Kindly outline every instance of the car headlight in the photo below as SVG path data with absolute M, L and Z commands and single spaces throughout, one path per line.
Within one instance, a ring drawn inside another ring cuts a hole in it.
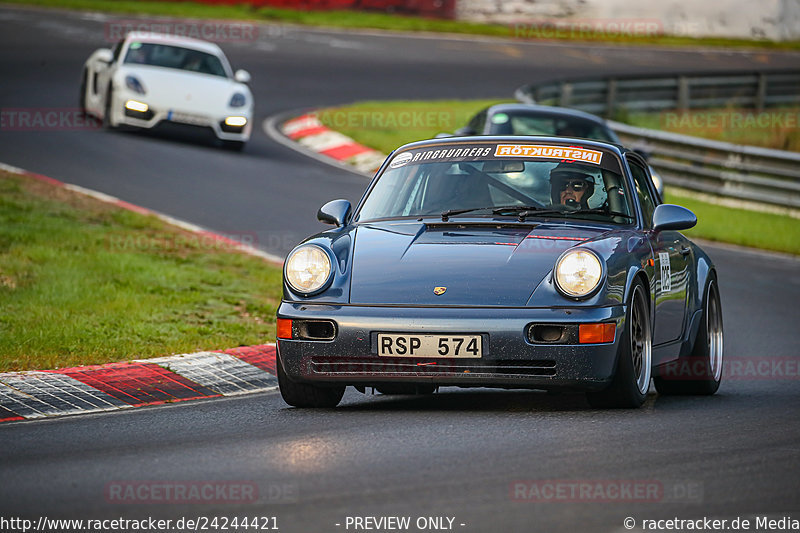
M 291 289 L 302 294 L 310 294 L 320 290 L 329 282 L 332 272 L 331 260 L 326 252 L 320 247 L 316 245 L 302 245 L 291 252 L 286 261 L 284 271 L 286 280 Z
M 235 108 L 244 106 L 246 103 L 246 96 L 242 93 L 235 93 L 231 98 L 230 103 L 229 101 L 229 106 Z
M 555 269 L 555 280 L 558 288 L 565 296 L 576 298 L 588 296 L 598 287 L 603 277 L 603 269 L 601 261 L 595 253 L 587 249 L 575 249 L 564 252 L 557 262 Z
M 138 94 L 142 94 L 142 95 L 146 94 L 146 90 L 140 81 L 134 76 L 128 75 L 125 79 L 125 83 L 128 88 L 132 91 Z

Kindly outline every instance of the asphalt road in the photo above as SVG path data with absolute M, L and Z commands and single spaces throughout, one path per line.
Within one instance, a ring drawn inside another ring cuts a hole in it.
M 800 496 L 795 483 L 800 471 L 800 394 L 796 329 L 800 291 L 799 261 L 708 246 L 720 272 L 728 363 L 781 362 L 756 376 L 746 372 L 724 383 L 718 394 L 709 398 L 649 398 L 643 410 L 622 412 L 590 410 L 581 395 L 450 389 L 426 398 L 366 397 L 349 390 L 341 407 L 333 411 L 289 409 L 276 394 L 263 394 L 115 413 L 0 425 L 0 517 L 96 518 L 275 517 L 281 531 L 347 531 L 347 516 L 410 516 L 415 529 L 417 517 L 451 517 L 455 531 L 625 531 L 623 519 L 715 518 L 800 516 Z M 282 110 L 370 98 L 506 97 L 520 84 L 561 75 L 797 66 L 799 55 L 788 53 L 664 50 L 469 40 L 440 40 L 277 28 L 253 42 L 223 45 L 235 66 L 251 70 L 260 118 Z M 313 216 L 319 205 L 333 197 L 358 198 L 365 184 L 364 178 L 311 161 L 257 134 L 243 154 L 228 153 L 194 142 L 94 131 L 0 131 L 0 161 L 92 188 L 229 234 L 255 233 L 266 251 L 284 254 L 299 238 L 320 228 Z M 2 8 L 0 12 L 0 108 L 59 108 L 75 106 L 81 63 L 94 48 L 105 45 L 104 20 L 96 17 Z M 173 504 L 149 500 L 120 504 L 113 490 L 141 480 L 152 484 L 214 482 L 230 488 L 257 487 L 256 503 L 224 502 L 221 495 L 203 504 Z M 529 489 L 546 486 L 545 480 L 562 480 L 562 487 L 589 481 L 608 489 L 630 479 L 661 488 L 639 502 L 565 501 L 536 503 L 515 498 L 517 481 Z

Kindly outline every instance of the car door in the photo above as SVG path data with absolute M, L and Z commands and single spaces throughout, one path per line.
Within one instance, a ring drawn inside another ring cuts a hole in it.
M 677 231 L 652 231 L 652 218 L 656 205 L 656 196 L 651 186 L 652 182 L 645 167 L 635 160 L 629 158 L 628 163 L 632 173 L 636 190 L 650 237 L 650 242 L 654 252 L 655 272 L 654 284 L 655 288 L 655 320 L 653 326 L 653 345 L 665 344 L 681 338 L 683 332 L 689 272 L 689 256 L 691 249 L 686 238 Z

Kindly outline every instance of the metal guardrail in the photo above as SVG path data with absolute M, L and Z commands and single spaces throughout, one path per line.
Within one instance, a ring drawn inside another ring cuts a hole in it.
M 524 102 L 565 106 L 608 116 L 619 110 L 640 111 L 693 109 L 730 106 L 760 110 L 773 106 L 800 105 L 800 70 L 749 74 L 729 74 L 697 76 L 683 75 L 664 77 L 568 81 L 523 86 L 514 93 L 517 99 Z M 649 162 L 661 175 L 666 183 L 710 194 L 800 209 L 800 153 L 746 146 L 636 127 L 609 120 L 609 125 L 620 137 L 624 144 L 651 154 Z
M 800 105 L 800 70 L 777 70 L 751 73 L 730 72 L 708 75 L 677 74 L 665 76 L 637 77 L 611 77 L 603 79 L 564 80 L 547 83 L 523 86 L 516 91 L 515 96 L 522 101 L 534 101 L 541 104 L 575 108 L 610 118 L 620 111 L 650 111 L 673 110 L 684 111 L 700 108 L 726 107 L 751 108 L 761 111 L 768 107 Z

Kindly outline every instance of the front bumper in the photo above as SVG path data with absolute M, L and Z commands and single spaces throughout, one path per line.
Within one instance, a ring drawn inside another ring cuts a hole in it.
M 205 112 L 194 110 L 181 110 L 164 104 L 153 106 L 145 96 L 123 93 L 114 96 L 115 101 L 113 107 L 116 118 L 116 123 L 143 129 L 151 129 L 163 124 L 174 124 L 192 127 L 210 129 L 219 140 L 248 142 L 252 131 L 252 111 L 248 108 L 244 108 L 222 112 Z M 136 112 L 125 108 L 125 104 L 128 100 L 132 100 L 148 104 L 148 111 L 144 113 Z M 224 122 L 228 116 L 244 116 L 248 122 L 242 127 L 234 127 L 226 126 Z
M 613 377 L 625 313 L 625 306 L 586 308 L 505 308 L 394 307 L 335 305 L 282 302 L 277 318 L 297 320 L 329 320 L 335 322 L 335 337 L 331 340 L 278 339 L 278 357 L 288 377 L 293 381 L 320 384 L 340 384 L 372 386 L 388 383 L 407 383 L 514 388 L 597 390 L 604 388 Z M 478 359 L 381 357 L 377 355 L 377 333 L 479 334 L 483 337 L 483 356 Z M 531 324 L 549 324 L 572 325 L 613 321 L 617 326 L 614 342 L 601 344 L 576 344 L 536 343 L 529 340 L 526 331 Z

